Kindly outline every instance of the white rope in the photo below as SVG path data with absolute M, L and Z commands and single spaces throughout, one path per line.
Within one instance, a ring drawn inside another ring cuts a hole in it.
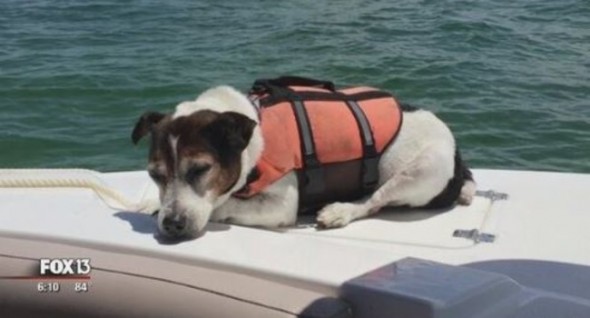
M 139 203 L 133 203 L 120 193 L 106 185 L 99 177 L 100 173 L 92 170 L 84 169 L 0 169 L 0 188 L 85 188 L 94 191 L 103 202 L 112 209 L 129 211 L 146 212 L 154 212 L 152 211 L 147 211 L 154 203 L 145 199 L 147 188 Z

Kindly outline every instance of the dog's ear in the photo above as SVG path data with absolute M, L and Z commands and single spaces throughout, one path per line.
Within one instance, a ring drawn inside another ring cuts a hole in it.
M 242 114 L 235 112 L 225 112 L 220 114 L 217 118 L 205 127 L 203 132 L 218 150 L 224 152 L 228 152 L 239 153 L 246 148 L 252 135 L 253 131 L 257 124 L 255 121 Z
M 157 112 L 146 112 L 140 117 L 135 126 L 132 133 L 131 138 L 133 143 L 137 145 L 138 141 L 151 131 L 155 125 L 161 121 L 167 115 Z

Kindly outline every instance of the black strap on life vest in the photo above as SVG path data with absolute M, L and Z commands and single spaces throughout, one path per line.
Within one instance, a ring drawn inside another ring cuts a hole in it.
M 365 114 L 356 101 L 348 99 L 347 104 L 353 115 L 359 127 L 363 148 L 362 187 L 363 193 L 367 194 L 373 191 L 377 184 L 379 175 L 378 170 L 379 157 L 376 148 L 371 128 Z
M 275 79 L 264 79 L 256 80 L 250 93 L 261 95 L 268 94 L 259 101 L 261 107 L 269 107 L 280 102 L 290 102 L 297 122 L 302 147 L 303 161 L 305 173 L 305 183 L 302 188 L 305 194 L 319 194 L 325 187 L 323 170 L 321 164 L 317 158 L 311 127 L 305 106 L 305 101 L 342 101 L 347 104 L 358 125 L 363 148 L 363 161 L 361 185 L 364 194 L 368 194 L 374 190 L 378 182 L 378 167 L 379 159 L 370 125 L 363 111 L 357 101 L 380 98 L 391 97 L 389 93 L 378 91 L 371 91 L 348 95 L 337 92 L 332 82 L 316 80 L 307 78 L 290 76 L 285 76 Z M 302 86 L 322 88 L 331 92 L 317 92 L 313 91 L 303 92 L 292 91 L 288 86 Z
M 302 156 L 305 173 L 305 184 L 303 188 L 306 194 L 312 195 L 321 193 L 325 187 L 322 167 L 317 157 L 314 143 L 313 134 L 305 106 L 303 100 L 292 100 L 291 103 L 295 116 L 301 141 L 302 141 Z

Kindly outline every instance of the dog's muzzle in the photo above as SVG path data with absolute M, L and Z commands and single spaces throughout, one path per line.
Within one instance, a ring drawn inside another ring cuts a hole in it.
M 187 217 L 183 214 L 175 214 L 164 217 L 162 221 L 162 225 L 161 229 L 163 230 L 164 234 L 170 237 L 175 238 L 184 236 L 187 234 L 188 222 Z

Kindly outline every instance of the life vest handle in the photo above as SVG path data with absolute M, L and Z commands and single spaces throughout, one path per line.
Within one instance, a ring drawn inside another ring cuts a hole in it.
M 334 83 L 330 81 L 326 81 L 313 79 L 304 77 L 294 76 L 283 76 L 273 79 L 259 79 L 255 81 L 252 87 L 251 93 L 258 94 L 271 91 L 273 87 L 287 88 L 290 86 L 294 86 L 313 87 L 325 89 L 334 92 L 336 89 Z

